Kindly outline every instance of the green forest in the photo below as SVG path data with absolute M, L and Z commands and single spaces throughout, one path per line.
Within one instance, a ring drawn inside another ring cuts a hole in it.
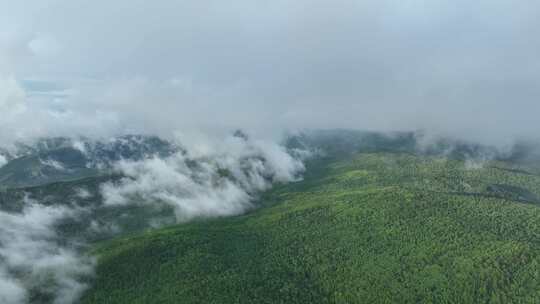
M 89 253 L 98 256 L 97 272 L 81 303 L 453 303 L 540 303 L 540 176 L 536 170 L 500 161 L 491 161 L 472 166 L 465 161 L 435 156 L 421 156 L 404 153 L 356 153 L 346 157 L 313 159 L 307 163 L 307 171 L 302 181 L 277 186 L 258 197 L 258 209 L 241 216 L 193 222 L 96 243 Z

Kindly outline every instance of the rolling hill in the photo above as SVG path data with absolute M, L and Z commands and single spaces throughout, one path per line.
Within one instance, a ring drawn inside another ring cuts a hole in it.
M 167 141 L 154 136 L 134 135 L 126 135 L 102 140 L 92 140 L 85 138 L 72 139 L 68 138 L 45 138 L 31 144 L 17 143 L 11 153 L 0 150 L 0 155 L 4 154 L 9 161 L 4 165 L 0 167 L 0 188 L 19 188 L 44 185 L 56 182 L 69 181 L 95 176 L 108 173 L 114 163 L 123 160 L 135 161 L 153 157 L 166 157 L 182 149 Z
M 20 280 L 27 289 L 29 303 L 55 303 L 60 292 L 69 293 L 72 285 L 85 290 L 80 303 L 537 303 L 540 298 L 540 173 L 535 146 L 518 146 L 508 154 L 491 148 L 444 139 L 420 148 L 418 134 L 404 132 L 392 134 L 345 130 L 310 131 L 289 137 L 284 144 L 290 154 L 300 156 L 308 150 L 310 154 L 302 181 L 275 184 L 273 189 L 257 193 L 249 192 L 256 200 L 246 214 L 232 217 L 194 216 L 194 221 L 178 224 L 178 211 L 163 194 L 181 197 L 188 194 L 180 183 L 167 184 L 161 177 L 182 178 L 179 173 L 199 185 L 198 191 L 221 191 L 223 185 L 260 181 L 272 177 L 273 171 L 258 171 L 273 161 L 255 150 L 239 157 L 233 167 L 222 167 L 232 161 L 223 157 L 219 163 L 207 157 L 193 158 L 184 149 L 155 137 L 127 136 L 104 142 L 77 141 L 57 138 L 22 147 L 0 170 L 0 216 L 16 224 L 1 223 L 0 229 L 7 234 L 0 241 L 0 256 L 5 259 L 16 257 L 3 250 L 35 242 L 46 245 L 45 252 L 30 246 L 29 255 L 49 261 L 63 258 L 66 251 L 78 258 L 65 273 L 58 267 L 36 271 L 33 259 L 21 264 L 2 264 L 13 280 Z M 106 185 L 117 189 L 153 185 L 156 179 L 168 185 L 166 189 L 150 187 L 141 192 L 127 192 L 129 202 L 114 205 L 107 201 Z M 120 159 L 140 164 L 135 175 L 112 169 Z M 95 274 L 77 271 L 77 266 L 96 265 Z M 233 135 L 243 145 L 251 140 L 243 133 Z M 43 220 L 51 221 L 51 226 L 34 228 Z M 173 165 L 173 171 L 153 171 L 155 165 L 162 169 Z M 214 168 L 211 175 L 204 175 L 207 168 Z
M 90 290 L 83 296 L 82 303 L 539 303 L 540 296 L 540 176 L 501 161 L 490 161 L 472 168 L 463 160 L 404 153 L 375 152 L 371 153 L 352 153 L 347 156 L 321 158 L 310 161 L 304 181 L 279 186 L 261 196 L 259 209 L 243 216 L 194 222 L 151 231 L 98 243 L 91 253 L 98 256 L 97 274 Z

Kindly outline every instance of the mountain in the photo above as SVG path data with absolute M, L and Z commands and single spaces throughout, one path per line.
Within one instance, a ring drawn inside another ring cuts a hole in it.
M 178 147 L 169 142 L 154 136 L 129 135 L 112 138 L 108 140 L 101 140 L 58 138 L 43 139 L 31 144 L 18 144 L 14 152 L 6 153 L 8 161 L 4 166 L 0 167 L 0 186 L 5 188 L 34 186 L 61 181 L 68 181 L 98 175 L 110 169 L 113 164 L 121 160 L 130 160 L 135 161 L 152 157 L 165 157 L 179 151 Z
M 252 146 L 246 133 L 238 130 L 231 138 L 231 149 L 239 154 L 237 159 L 220 151 L 212 157 L 196 157 L 185 148 L 156 137 L 135 135 L 103 140 L 53 138 L 5 151 L 7 163 L 0 170 L 0 268 L 28 286 L 30 303 L 55 303 L 59 290 L 68 291 L 79 285 L 88 287 L 82 295 L 81 303 L 478 303 L 535 303 L 540 301 L 538 271 L 540 256 L 540 173 L 535 144 L 521 144 L 504 153 L 494 148 L 443 138 L 426 143 L 421 134 L 404 132 L 386 134 L 351 130 L 306 131 L 287 138 L 283 143 L 289 154 L 305 160 L 303 179 L 289 183 L 281 182 L 276 168 L 286 167 L 287 158 L 262 153 L 267 146 Z M 70 263 L 37 272 L 31 259 L 25 266 L 7 264 L 10 242 L 30 250 L 30 257 L 45 255 L 47 261 L 65 261 Z M 203 215 L 219 203 L 234 204 L 250 194 L 253 202 L 237 216 Z M 76 272 L 86 264 L 79 262 L 89 257 L 98 259 L 94 275 Z M 111 170 L 122 160 L 140 161 L 126 170 Z M 203 212 L 186 222 L 181 212 L 190 212 L 190 208 L 202 208 Z M 48 226 L 35 228 L 34 222 L 63 214 Z M 34 242 L 46 244 L 45 250 L 28 246 Z M 178 200 L 188 200 L 189 204 L 173 205 Z M 51 228 L 43 240 L 41 230 Z
M 266 206 L 243 216 L 185 224 L 112 240 L 95 247 L 93 253 L 99 256 L 96 279 L 92 287 L 83 298 L 82 303 L 460 303 L 535 303 L 540 301 L 538 273 L 540 262 L 540 204 L 540 176 L 511 170 L 513 164 L 494 160 L 479 168 L 470 169 L 463 160 L 454 160 L 441 156 L 412 155 L 407 153 L 369 152 L 337 157 L 318 158 L 309 162 L 304 181 L 276 187 L 261 198 Z M 524 192 L 531 200 L 519 199 Z

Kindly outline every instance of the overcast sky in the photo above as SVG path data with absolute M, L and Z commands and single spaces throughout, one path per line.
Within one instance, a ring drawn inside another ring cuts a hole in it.
M 279 132 L 287 128 L 355 128 L 381 130 L 409 130 L 422 129 L 497 143 L 523 138 L 538 138 L 540 106 L 540 3 L 536 0 L 505 1 L 501 0 L 379 0 L 375 1 L 329 0 L 262 1 L 244 0 L 218 1 L 141 0 L 91 1 L 66 0 L 0 1 L 0 140 L 8 141 L 23 137 L 72 134 L 99 135 L 140 132 L 164 133 L 191 128 L 244 128 L 260 132 Z

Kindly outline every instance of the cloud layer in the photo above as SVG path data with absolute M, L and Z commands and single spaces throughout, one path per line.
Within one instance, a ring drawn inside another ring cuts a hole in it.
M 158 208 L 164 205 L 173 208 L 178 222 L 184 222 L 194 218 L 238 215 L 253 207 L 252 203 L 258 193 L 268 189 L 273 183 L 284 183 L 297 180 L 304 169 L 301 160 L 293 158 L 281 147 L 268 142 L 252 141 L 234 136 L 215 141 L 199 138 L 196 143 L 191 143 L 187 152 L 180 152 L 166 158 L 155 158 L 139 161 L 122 161 L 117 166 L 117 170 L 127 177 L 118 184 L 107 183 L 101 188 L 105 205 L 114 206 L 132 204 L 150 205 Z
M 444 0 L 378 1 L 274 1 L 267 3 L 239 0 L 223 2 L 172 1 L 168 0 L 152 3 L 143 0 L 104 2 L 46 0 L 29 5 L 0 1 L 0 25 L 5 30 L 0 37 L 0 87 L 9 89 L 0 98 L 0 108 L 18 104 L 16 119 L 2 119 L 4 138 L 16 135 L 79 133 L 104 135 L 142 131 L 163 134 L 180 129 L 207 127 L 216 129 L 246 127 L 262 133 L 279 132 L 284 128 L 343 127 L 385 130 L 424 129 L 479 140 L 498 143 L 520 138 L 537 138 L 540 88 L 540 59 L 540 4 L 536 1 L 448 1 Z
M 22 213 L 10 213 L 0 210 L 0 302 L 8 304 L 16 304 L 34 302 L 45 302 L 59 304 L 73 303 L 87 287 L 81 280 L 91 275 L 93 269 L 91 260 L 78 253 L 75 249 L 71 248 L 73 244 L 63 245 L 56 234 L 54 225 L 60 220 L 67 217 L 73 217 L 72 210 L 61 207 L 49 207 L 40 205 L 28 199 Z
M 84 142 L 84 151 L 98 162 L 102 153 L 112 157 L 107 164 L 113 166 L 119 178 L 112 177 L 104 184 L 94 185 L 92 180 L 83 186 L 71 187 L 67 184 L 50 187 L 3 190 L 4 200 L 0 206 L 0 303 L 12 304 L 41 302 L 60 304 L 75 303 L 85 290 L 93 272 L 93 259 L 87 255 L 88 243 L 167 224 L 181 223 L 197 218 L 207 218 L 237 215 L 255 207 L 254 202 L 260 192 L 269 189 L 274 183 L 286 183 L 299 179 L 304 169 L 302 159 L 291 156 L 286 149 L 269 141 L 252 140 L 239 130 L 235 135 L 224 137 L 197 135 L 179 136 L 181 147 L 169 153 L 148 153 L 146 142 L 137 137 L 129 141 L 124 136 L 115 142 L 99 143 Z M 46 164 L 60 170 L 66 170 L 58 160 L 48 160 Z M 118 159 L 110 154 L 112 146 L 118 148 L 112 152 L 123 153 Z M 158 139 L 152 138 L 147 141 L 156 143 Z M 310 156 L 303 152 L 302 157 Z
M 48 0 L 24 2 L 0 0 L 0 147 L 25 139 L 49 136 L 76 136 L 107 137 L 120 134 L 149 133 L 172 138 L 179 136 L 187 152 L 168 157 L 120 163 L 116 169 L 128 177 L 121 182 L 102 187 L 106 205 L 112 208 L 128 204 L 156 204 L 173 208 L 177 222 L 202 217 L 238 214 L 251 208 L 255 194 L 276 182 L 292 181 L 303 168 L 301 162 L 290 157 L 280 148 L 267 142 L 246 141 L 238 137 L 210 140 L 189 130 L 211 130 L 213 134 L 243 128 L 262 136 L 273 136 L 289 129 L 316 128 L 353 128 L 377 130 L 422 130 L 501 146 L 519 139 L 539 139 L 540 85 L 540 1 L 478 0 L 392 0 L 370 1 L 337 0 L 257 1 L 164 1 L 122 0 L 114 1 Z M 41 206 L 33 202 L 19 214 L 0 212 L 0 303 L 24 303 L 39 284 L 53 277 L 51 293 L 57 303 L 71 303 L 84 287 L 77 278 L 91 273 L 90 263 L 69 247 L 59 244 L 54 226 L 59 219 L 75 216 L 73 210 Z M 95 231 L 117 226 L 109 222 L 105 228 L 93 221 Z M 0 153 L 0 167 L 7 161 Z

